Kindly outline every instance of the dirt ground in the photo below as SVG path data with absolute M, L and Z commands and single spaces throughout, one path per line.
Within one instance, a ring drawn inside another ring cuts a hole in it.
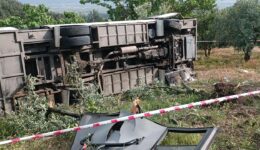
M 250 82 L 251 81 L 255 82 L 259 82 L 260 80 L 260 48 L 256 46 L 253 50 L 252 57 L 250 61 L 246 62 L 244 62 L 243 57 L 243 53 L 237 51 L 232 48 L 227 48 L 213 49 L 210 57 L 207 57 L 209 58 L 203 56 L 203 52 L 199 52 L 198 60 L 195 65 L 195 68 L 198 75 L 198 79 L 201 80 L 242 80 Z

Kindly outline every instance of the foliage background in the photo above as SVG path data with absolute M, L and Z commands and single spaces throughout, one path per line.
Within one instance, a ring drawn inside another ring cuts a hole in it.
M 1 0 L 0 3 L 0 27 L 15 27 L 21 29 L 35 28 L 39 27 L 43 25 L 54 24 L 66 24 L 75 23 L 94 22 L 105 21 L 106 19 L 101 16 L 96 10 L 91 11 L 89 14 L 85 15 L 80 14 L 73 12 L 65 12 L 61 14 L 62 13 L 51 12 L 47 7 L 43 5 L 33 6 L 28 4 L 24 4 L 24 5 L 20 3 L 15 0 Z

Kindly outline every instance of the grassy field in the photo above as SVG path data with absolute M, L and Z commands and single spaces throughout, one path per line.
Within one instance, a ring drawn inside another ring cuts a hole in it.
M 117 112 L 120 110 L 130 110 L 131 104 L 134 97 L 139 96 L 142 101 L 141 106 L 143 111 L 147 111 L 171 106 L 179 104 L 183 104 L 216 97 L 213 84 L 218 82 L 227 81 L 240 86 L 235 93 L 240 93 L 256 89 L 260 89 L 260 48 L 255 48 L 253 52 L 252 59 L 248 62 L 243 62 L 243 54 L 233 50 L 232 48 L 226 48 L 224 49 L 213 49 L 211 56 L 207 58 L 203 56 L 203 51 L 199 52 L 198 60 L 195 64 L 195 70 L 197 74 L 197 80 L 188 85 L 204 92 L 192 92 L 178 91 L 174 88 L 164 87 L 164 85 L 157 84 L 150 87 L 141 87 L 118 96 L 103 98 L 105 99 L 102 110 L 108 112 Z M 254 97 L 242 98 L 236 101 L 207 107 L 199 109 L 185 110 L 171 113 L 160 116 L 155 116 L 151 118 L 154 121 L 168 126 L 177 127 L 218 127 L 219 131 L 215 140 L 211 148 L 212 150 L 241 149 L 260 149 L 260 99 L 259 95 Z M 69 149 L 73 141 L 74 133 L 71 133 L 58 137 L 46 139 L 40 141 L 26 142 L 20 143 L 12 146 L 0 147 L 0 149 Z M 199 135 L 192 135 L 188 137 L 180 135 L 170 135 L 168 139 L 162 143 L 187 144 L 194 144 L 202 137 Z

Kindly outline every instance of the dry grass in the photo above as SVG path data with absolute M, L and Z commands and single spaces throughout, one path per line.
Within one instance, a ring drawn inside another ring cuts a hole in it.
M 222 81 L 226 79 L 229 80 L 236 81 L 240 81 L 251 82 L 249 81 L 259 82 L 260 80 L 260 74 L 259 74 L 254 70 L 245 70 L 249 72 L 243 72 L 245 71 L 241 69 L 223 68 L 224 69 L 220 68 L 216 69 L 212 69 L 203 71 L 197 71 L 198 78 L 202 79 L 203 80 L 217 80 Z
M 238 81 L 248 81 L 259 82 L 260 80 L 260 48 L 256 47 L 253 51 L 251 60 L 247 62 L 246 63 L 243 59 L 243 53 L 237 51 L 232 48 L 227 48 L 213 49 L 212 52 L 211 56 L 208 58 L 204 56 L 202 51 L 199 52 L 199 56 L 198 60 L 195 64 L 195 69 L 197 73 L 200 80 L 222 80 L 226 79 Z

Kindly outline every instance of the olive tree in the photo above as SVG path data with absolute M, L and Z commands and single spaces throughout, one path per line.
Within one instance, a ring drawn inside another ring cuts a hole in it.
M 22 11 L 23 5 L 16 0 L 0 0 L 0 19 L 1 19 L 12 16 L 21 16 L 23 15 Z
M 64 12 L 63 14 L 59 15 L 49 11 L 49 9 L 43 5 L 35 6 L 27 5 L 23 5 L 23 7 L 22 11 L 23 15 L 19 16 L 12 15 L 6 18 L 2 19 L 0 19 L 0 27 L 10 26 L 12 27 L 16 27 L 22 29 L 39 27 L 40 26 L 50 24 L 61 24 L 76 23 L 80 23 L 85 22 L 84 18 L 78 14 L 71 12 Z
M 105 21 L 105 18 L 100 15 L 98 11 L 94 10 L 91 11 L 91 13 L 90 11 L 86 17 L 87 21 L 90 22 L 100 22 Z
M 205 1 L 199 0 L 146 0 L 105 0 L 107 1 L 99 0 L 80 0 L 81 3 L 84 4 L 88 3 L 95 4 L 102 6 L 108 9 L 107 13 L 108 13 L 111 20 L 116 20 L 137 19 L 141 17 L 145 17 L 153 15 L 157 15 L 162 13 L 173 12 L 179 12 L 183 14 L 185 16 L 190 16 L 195 12 L 199 10 L 208 10 L 213 8 L 215 4 L 215 0 L 203 0 Z
M 60 24 L 64 24 L 77 23 L 83 23 L 87 21 L 83 18 L 83 17 L 76 13 L 72 12 L 64 12 L 61 18 L 61 19 L 55 21 L 54 23 L 56 24 L 56 23 Z
M 246 61 L 250 60 L 251 52 L 255 45 L 256 45 L 257 39 L 259 37 L 260 29 L 260 4 L 259 0 L 238 0 L 233 7 L 229 8 L 226 9 L 219 13 L 218 17 L 215 22 L 215 23 L 218 28 L 216 28 L 216 39 L 219 39 L 217 40 L 227 43 L 223 45 L 228 45 L 233 46 L 238 50 L 240 50 L 244 52 L 244 60 Z
M 144 2 L 145 4 L 145 0 L 104 0 L 106 1 L 100 0 L 80 0 L 80 3 L 83 4 L 89 3 L 94 4 L 96 4 L 104 7 L 108 9 L 107 13 L 108 13 L 110 19 L 113 20 L 120 20 L 133 19 L 137 19 L 138 17 L 138 15 L 136 11 L 135 12 L 135 7 L 142 5 Z

